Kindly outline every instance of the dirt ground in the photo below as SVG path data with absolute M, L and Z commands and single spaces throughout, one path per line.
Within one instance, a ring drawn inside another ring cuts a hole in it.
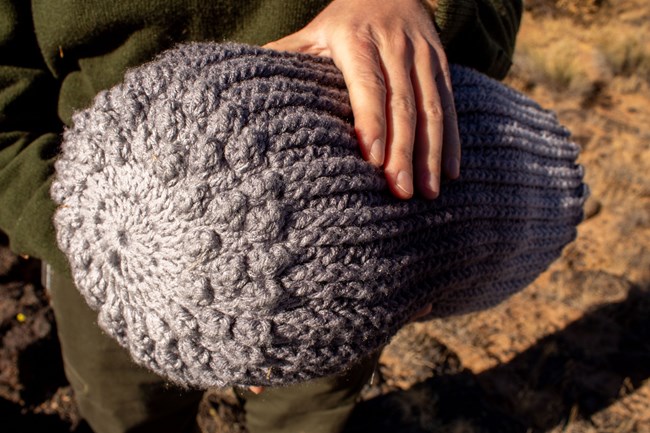
M 501 432 L 650 432 L 650 3 L 646 0 L 530 0 L 527 4 L 514 65 L 507 82 L 555 111 L 583 149 L 581 159 L 592 194 L 586 206 L 586 220 L 580 225 L 578 239 L 566 248 L 561 258 L 529 287 L 493 310 L 454 318 L 413 324 L 403 329 L 383 353 L 372 384 L 367 386 L 348 426 L 348 433 Z M 11 255 L 6 238 L 0 235 L 0 414 L 3 432 L 90 432 L 76 410 L 74 398 L 63 373 L 53 317 L 39 279 L 39 262 Z M 199 418 L 204 432 L 245 432 L 242 412 L 230 392 L 208 391 Z

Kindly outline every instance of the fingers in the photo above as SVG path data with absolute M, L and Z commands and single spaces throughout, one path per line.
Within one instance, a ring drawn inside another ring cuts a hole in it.
M 459 176 L 460 164 L 460 145 L 456 120 L 456 116 L 449 74 L 445 59 L 439 59 L 434 49 L 429 44 L 424 44 L 420 51 L 416 53 L 414 67 L 412 73 L 412 81 L 416 98 L 417 118 L 416 137 L 414 147 L 415 178 L 419 190 L 424 197 L 431 199 L 436 198 L 440 191 L 441 166 L 444 166 L 445 175 L 453 180 Z
M 265 44 L 264 48 L 287 51 L 295 51 L 317 55 L 332 57 L 343 74 L 348 88 L 351 106 L 354 114 L 355 128 L 364 158 L 380 167 L 385 161 L 386 135 L 387 125 L 385 115 L 386 93 L 386 87 L 383 70 L 375 43 L 369 39 L 358 41 L 354 44 L 339 44 L 346 47 L 334 53 L 327 48 L 325 43 L 321 48 L 313 43 L 314 37 L 297 32 L 284 38 Z
M 359 139 L 363 156 L 372 163 L 378 166 L 384 164 L 385 154 L 386 132 L 385 110 L 386 100 L 386 85 L 383 71 L 376 45 L 367 39 L 332 53 L 335 62 L 343 74 L 349 93 L 350 101 L 354 117 L 355 130 Z
M 460 169 L 460 146 L 450 76 L 444 53 L 435 50 L 427 40 L 420 38 L 415 43 L 404 35 L 380 40 L 371 35 L 360 43 L 350 44 L 332 54 L 343 74 L 350 93 L 350 99 L 355 120 L 355 126 L 364 157 L 375 165 L 383 165 L 389 186 L 393 194 L 402 199 L 407 199 L 413 196 L 415 185 L 423 197 L 434 199 L 439 195 L 441 172 L 451 179 L 458 178 Z
M 443 137 L 442 160 L 444 172 L 447 177 L 451 179 L 457 179 L 460 175 L 461 147 L 460 138 L 458 128 L 457 115 L 454 102 L 451 77 L 446 59 L 440 59 L 441 73 L 436 76 L 436 82 L 440 98 L 443 116 Z
M 343 74 L 348 88 L 355 121 L 355 126 L 364 157 L 372 163 L 378 166 L 383 164 L 389 186 L 393 194 L 400 198 L 407 199 L 413 196 L 413 145 L 415 137 L 416 113 L 415 99 L 410 77 L 412 50 L 406 38 L 392 44 L 381 44 L 369 35 L 359 43 L 353 44 L 332 54 Z
M 385 44 L 381 54 L 387 72 L 385 75 L 387 91 L 386 117 L 387 127 L 386 157 L 384 166 L 388 182 L 394 195 L 403 199 L 407 199 L 413 196 L 413 157 L 417 112 L 414 91 L 411 81 L 410 73 L 412 66 L 413 48 L 409 40 L 405 38 L 396 38 Z
M 433 199 L 439 195 L 440 185 L 440 178 L 441 156 L 443 137 L 443 115 L 440 98 L 435 82 L 435 72 L 430 61 L 426 58 L 418 62 L 413 72 L 413 81 L 418 110 L 415 147 L 414 151 L 415 157 L 415 169 L 418 188 L 426 198 Z
M 388 185 L 394 195 L 403 199 L 411 198 L 416 190 L 425 198 L 434 199 L 439 195 L 441 174 L 455 180 L 460 174 L 460 144 L 448 65 L 442 45 L 430 20 L 424 18 L 420 2 L 386 3 L 380 8 L 365 8 L 354 2 L 333 0 L 309 25 L 297 32 L 264 46 L 276 50 L 301 52 L 319 56 L 331 57 L 343 74 L 349 93 L 356 131 L 363 157 L 378 167 L 383 165 Z

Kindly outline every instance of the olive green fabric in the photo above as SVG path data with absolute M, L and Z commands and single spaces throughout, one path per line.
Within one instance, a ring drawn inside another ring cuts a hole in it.
M 371 378 L 377 365 L 381 350 L 368 356 L 340 375 L 327 377 L 285 387 L 269 388 L 257 395 L 246 389 L 235 388 L 235 390 L 246 412 L 246 425 L 249 433 L 337 433 L 342 431 L 354 408 L 363 387 Z
M 440 1 L 435 16 L 435 23 L 446 51 L 449 62 L 469 66 L 497 79 L 503 79 L 510 68 L 515 46 L 515 40 L 523 10 L 523 2 L 507 0 L 476 0 L 474 1 Z
M 63 125 L 69 124 L 72 112 L 88 105 L 96 93 L 119 82 L 126 69 L 152 59 L 156 54 L 178 42 L 192 40 L 224 40 L 262 44 L 299 30 L 327 5 L 328 0 L 221 0 L 209 2 L 194 0 L 138 0 L 111 2 L 100 0 L 0 0 L 0 228 L 9 235 L 11 248 L 19 254 L 35 256 L 46 260 L 59 270 L 66 270 L 67 262 L 56 246 L 51 218 L 55 209 L 48 192 Z M 451 61 L 473 67 L 499 78 L 508 70 L 521 12 L 521 0 L 438 0 L 435 21 Z
M 197 432 L 196 415 L 203 392 L 179 389 L 171 385 L 159 376 L 133 363 L 128 353 L 114 340 L 100 330 L 96 323 L 97 314 L 89 308 L 71 280 L 63 274 L 46 267 L 43 276 L 43 283 L 48 290 L 55 315 L 66 375 L 73 389 L 80 412 L 96 433 Z

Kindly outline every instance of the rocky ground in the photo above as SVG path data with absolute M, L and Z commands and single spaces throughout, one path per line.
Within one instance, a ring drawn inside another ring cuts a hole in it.
M 530 0 L 527 5 L 514 66 L 507 82 L 555 111 L 584 150 L 581 158 L 592 193 L 577 240 L 564 251 L 563 257 L 527 289 L 491 311 L 412 325 L 403 329 L 384 352 L 372 384 L 367 387 L 349 425 L 348 432 L 575 432 L 650 432 L 650 4 L 645 0 Z M 79 420 L 73 396 L 63 374 L 52 314 L 39 281 L 39 263 L 16 257 L 6 249 L 6 238 L 0 238 L 0 412 L 4 431 L 88 432 L 87 426 Z M 244 432 L 241 410 L 230 392 L 208 392 L 201 409 L 200 420 L 204 432 Z

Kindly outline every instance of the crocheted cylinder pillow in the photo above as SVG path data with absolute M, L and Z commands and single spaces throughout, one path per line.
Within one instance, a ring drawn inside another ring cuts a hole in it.
M 180 384 L 195 387 L 286 384 L 337 373 L 384 344 L 425 304 L 433 303 L 431 318 L 490 308 L 527 285 L 550 264 L 575 237 L 586 193 L 582 168 L 576 164 L 578 149 L 554 115 L 524 96 L 472 70 L 453 66 L 452 75 L 462 144 L 461 179 L 443 183 L 438 200 L 399 200 L 390 194 L 382 172 L 362 159 L 352 126 L 352 114 L 343 77 L 330 60 L 236 44 L 193 43 L 162 53 L 156 60 L 128 72 L 123 83 L 99 94 L 90 108 L 77 113 L 65 135 L 51 193 L 58 207 L 55 217 L 58 243 L 68 258 L 75 283 L 91 307 L 98 311 L 98 324 L 130 352 L 135 361 Z

